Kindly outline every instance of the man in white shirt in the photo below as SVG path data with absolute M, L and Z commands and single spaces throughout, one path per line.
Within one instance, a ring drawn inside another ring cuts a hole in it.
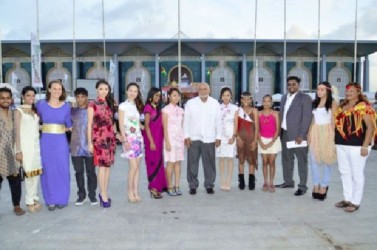
M 187 178 L 189 185 L 191 195 L 195 195 L 199 185 L 198 176 L 198 170 L 200 157 L 202 157 L 202 162 L 205 180 L 204 185 L 208 194 L 214 194 L 214 184 L 216 176 L 215 148 L 219 146 L 221 141 L 221 114 L 219 101 L 209 96 L 210 89 L 207 83 L 201 83 L 198 88 L 199 96 L 188 101 L 185 107 L 184 130 L 185 144 L 188 149 L 187 158 L 188 156 L 187 174 Z
M 307 135 L 312 119 L 312 102 L 311 97 L 299 91 L 301 79 L 296 76 L 291 76 L 287 78 L 287 84 L 288 94 L 282 96 L 280 113 L 281 121 L 282 162 L 284 183 L 275 186 L 281 188 L 294 188 L 293 174 L 294 170 L 294 159 L 296 155 L 298 166 L 298 170 L 300 181 L 297 191 L 295 193 L 296 196 L 300 196 L 306 193 L 307 189 L 308 161 L 308 147 L 304 144 L 307 139 Z M 295 147 L 289 148 L 287 146 L 287 142 L 293 142 Z

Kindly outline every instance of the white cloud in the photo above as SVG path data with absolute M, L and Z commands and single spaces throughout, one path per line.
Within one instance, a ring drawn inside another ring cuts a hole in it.
M 246 0 L 181 0 L 181 24 L 182 30 L 189 38 L 254 38 L 254 1 Z M 105 0 L 106 38 L 173 38 L 177 33 L 177 0 Z M 30 39 L 30 32 L 36 32 L 36 10 L 35 1 L 13 0 L 1 0 L 0 9 L 0 23 L 3 39 L 7 40 Z M 355 0 L 327 0 L 321 2 L 321 33 L 323 39 L 354 39 L 353 24 L 355 12 Z M 40 0 L 40 31 L 41 39 L 72 39 L 72 0 L 53 1 L 45 0 Z M 309 0 L 287 0 L 287 33 L 289 38 L 302 39 L 317 39 L 317 1 Z M 102 17 L 101 0 L 76 0 L 76 39 L 89 39 L 102 38 Z M 283 39 L 284 16 L 283 11 L 284 0 L 264 0 L 258 2 L 258 21 L 257 38 Z M 363 40 L 377 39 L 377 14 L 376 0 L 364 0 L 359 2 L 359 28 L 358 39 Z M 371 56 L 371 78 L 377 85 L 377 77 L 376 72 L 377 56 Z

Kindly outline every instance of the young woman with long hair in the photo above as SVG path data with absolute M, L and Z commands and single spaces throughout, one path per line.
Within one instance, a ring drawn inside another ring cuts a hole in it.
M 320 82 L 317 86 L 316 96 L 313 105 L 313 112 L 312 110 L 313 117 L 311 125 L 308 132 L 309 150 L 309 155 L 311 166 L 312 180 L 314 187 L 313 186 L 312 197 L 315 199 L 322 200 L 326 199 L 332 168 L 336 161 L 336 154 L 334 138 L 334 127 L 335 129 L 334 115 L 337 105 L 332 96 L 332 89 L 330 83 L 326 82 Z
M 236 154 L 236 145 L 235 143 L 237 131 L 238 111 L 238 107 L 231 103 L 232 97 L 232 90 L 228 87 L 223 87 L 220 92 L 220 100 L 221 104 L 220 107 L 221 111 L 222 131 L 221 143 L 216 151 L 216 155 L 219 159 L 220 179 L 220 189 L 228 192 L 231 188 L 231 182 L 233 175 L 233 161 Z
M 257 144 L 257 140 L 259 132 L 259 122 L 258 111 L 253 105 L 253 101 L 251 93 L 246 91 L 241 94 L 241 105 L 238 111 L 237 132 L 237 138 L 236 142 L 237 148 L 237 153 L 239 161 L 239 187 L 242 191 L 245 187 L 244 172 L 244 165 L 246 161 L 249 165 L 249 184 L 248 186 L 249 190 L 255 190 L 255 171 L 257 167 L 257 155 L 258 151 Z
M 167 162 L 166 171 L 165 169 L 168 186 L 168 194 L 172 196 L 181 195 L 180 185 L 181 163 L 184 159 L 184 141 L 183 124 L 184 110 L 179 106 L 180 96 L 180 91 L 176 88 L 170 88 L 167 94 L 168 96 L 168 105 L 164 107 L 163 112 L 164 140 L 164 158 Z M 172 181 L 172 177 L 174 174 L 174 187 Z
M 129 160 L 128 189 L 128 201 L 132 203 L 142 201 L 138 193 L 138 188 L 140 168 L 140 161 L 141 161 L 143 145 L 143 138 L 141 132 L 141 126 L 140 117 L 143 111 L 143 103 L 140 89 L 137 83 L 132 82 L 127 85 L 126 92 L 127 99 L 119 105 L 119 126 L 121 134 L 124 151 L 123 156 Z
M 107 208 L 111 207 L 111 199 L 108 193 L 108 188 L 110 176 L 110 168 L 113 163 L 114 165 L 114 157 L 116 146 L 115 140 L 117 135 L 120 138 L 116 131 L 116 127 L 114 122 L 115 102 L 111 93 L 111 88 L 109 84 L 106 80 L 102 79 L 96 83 L 97 99 L 90 102 L 88 106 L 88 145 L 89 151 L 93 153 L 94 161 L 94 165 L 98 167 L 98 182 L 100 190 L 99 194 L 100 204 L 102 207 Z
M 16 136 L 16 159 L 23 167 L 26 173 L 25 184 L 25 202 L 30 212 L 36 212 L 40 211 L 41 207 L 39 203 L 38 190 L 40 180 L 40 176 L 42 173 L 42 166 L 40 154 L 39 127 L 39 117 L 36 110 L 34 102 L 35 100 L 36 91 L 32 86 L 27 86 L 22 89 L 22 104 L 17 110 L 15 114 Z
M 162 198 L 161 192 L 165 191 L 167 190 L 167 186 L 164 167 L 163 150 L 163 143 L 164 135 L 162 117 L 162 107 L 161 90 L 153 86 L 149 91 L 143 113 L 145 118 L 144 127 L 142 133 L 144 140 L 145 156 L 145 160 L 147 171 L 148 183 L 149 183 L 148 187 L 151 197 L 158 199 Z

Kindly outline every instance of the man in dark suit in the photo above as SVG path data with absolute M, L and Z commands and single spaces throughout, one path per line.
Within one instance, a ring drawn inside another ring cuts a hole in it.
M 306 182 L 307 184 L 308 168 L 308 148 L 306 143 L 307 135 L 312 119 L 312 102 L 311 97 L 299 91 L 301 78 L 294 76 L 287 77 L 287 86 L 288 94 L 286 94 L 282 97 L 280 110 L 281 126 L 282 158 L 283 173 L 284 183 L 275 186 L 279 188 L 294 188 L 293 174 L 294 170 L 294 156 L 296 156 L 298 164 L 298 170 L 300 181 L 297 191 L 293 194 L 300 196 L 306 193 L 307 189 Z M 289 142 L 293 146 L 287 147 L 287 142 Z

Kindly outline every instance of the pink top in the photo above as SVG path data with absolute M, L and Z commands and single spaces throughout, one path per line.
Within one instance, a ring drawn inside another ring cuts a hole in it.
M 262 137 L 269 138 L 273 138 L 276 132 L 277 127 L 276 126 L 276 121 L 274 116 L 272 113 L 268 115 L 260 114 L 259 118 L 260 128 L 260 134 Z

